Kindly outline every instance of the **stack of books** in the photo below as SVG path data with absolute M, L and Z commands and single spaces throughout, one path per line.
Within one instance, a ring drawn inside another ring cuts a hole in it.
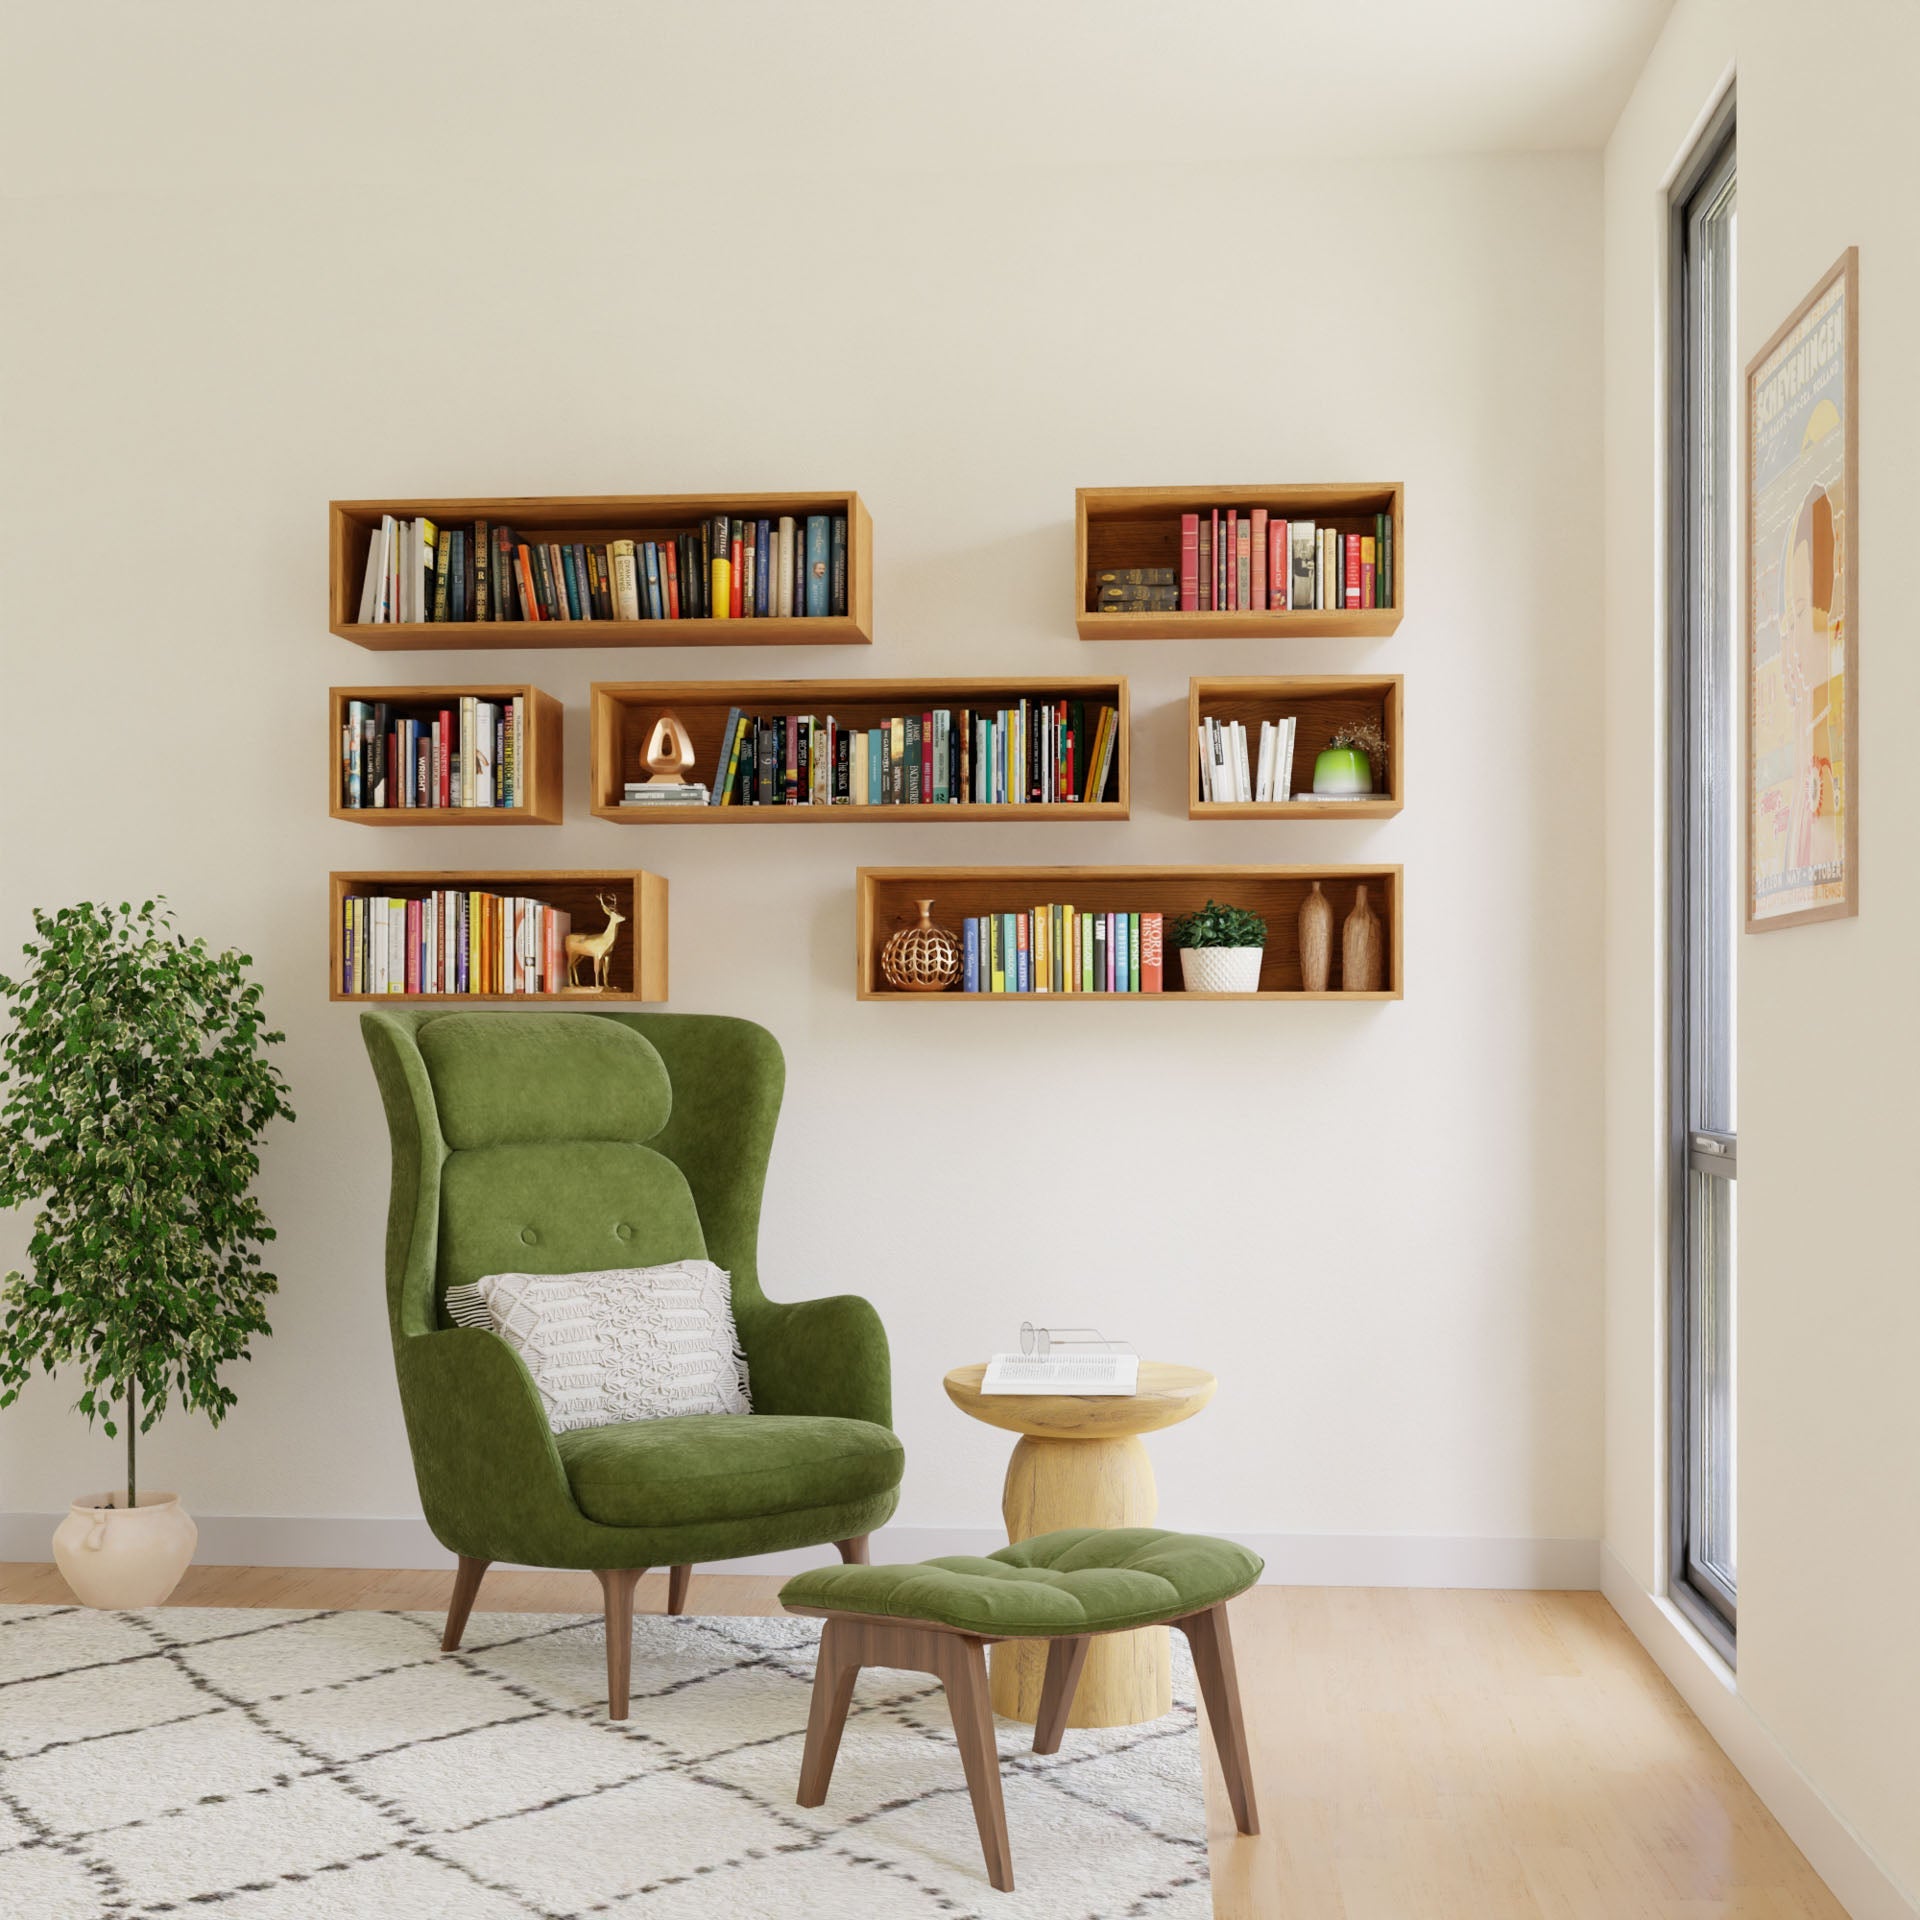
M 1197 732 L 1203 798 L 1209 802 L 1285 802 L 1295 798 L 1292 789 L 1297 717 L 1290 716 L 1277 720 L 1261 720 L 1256 759 L 1250 758 L 1248 733 L 1243 722 L 1203 718 Z
M 1095 576 L 1096 610 L 1103 612 L 1147 612 L 1176 610 L 1181 604 L 1179 587 L 1175 569 L 1171 567 L 1133 567 L 1099 570 Z
M 525 727 L 524 701 L 495 702 L 462 695 L 457 705 L 397 716 L 385 701 L 349 700 L 342 729 L 340 774 L 342 806 L 351 810 L 399 808 L 509 808 L 524 805 Z
M 1379 513 L 1356 526 L 1332 527 L 1307 519 L 1283 520 L 1263 508 L 1226 507 L 1186 513 L 1180 517 L 1180 569 L 1142 568 L 1099 570 L 1094 580 L 1095 611 L 1268 611 L 1387 608 L 1393 604 L 1394 536 L 1391 514 Z
M 568 622 L 832 617 L 848 612 L 846 516 L 712 517 L 690 531 L 650 539 L 560 540 L 482 520 L 458 527 L 385 515 L 370 544 L 359 610 L 360 624 L 525 621 Z
M 544 902 L 477 891 L 442 890 L 417 899 L 352 896 L 343 901 L 340 989 L 347 994 L 462 994 L 485 995 L 557 994 L 566 984 L 566 944 L 571 915 Z
M 962 990 L 968 993 L 1160 993 L 1163 987 L 1164 922 L 1160 913 L 1106 912 L 1048 903 L 1023 912 L 967 917 L 963 923 Z
M 710 802 L 709 788 L 703 783 L 658 783 L 650 782 L 625 782 L 622 804 L 626 806 L 643 807 L 708 806 Z
M 843 725 L 833 715 L 753 715 L 731 708 L 723 728 L 712 781 L 712 804 L 719 806 L 839 805 L 1034 805 L 1094 803 L 1106 796 L 1118 746 L 1118 710 L 1066 699 L 1024 700 L 996 710 L 942 709 L 895 717 L 869 727 Z

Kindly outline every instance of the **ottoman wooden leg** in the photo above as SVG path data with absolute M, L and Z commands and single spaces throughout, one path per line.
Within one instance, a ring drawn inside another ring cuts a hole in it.
M 1240 1696 L 1225 1603 L 1174 1622 L 1189 1639 L 1199 1683 L 1230 1803 L 1239 1833 L 1251 1835 L 1259 1831 Z
M 692 1565 L 680 1565 L 669 1568 L 669 1584 L 667 1610 L 669 1615 L 681 1615 L 685 1609 L 692 1569 Z
M 940 1676 L 945 1687 L 991 1885 L 999 1891 L 1010 1892 L 1014 1889 L 1010 1844 L 1004 1808 L 984 1646 L 979 1640 L 947 1634 Z
M 796 1803 L 807 1808 L 824 1804 L 860 1665 L 857 1628 L 838 1620 L 828 1620 L 823 1630 L 815 1675 Z
M 1091 1643 L 1091 1635 L 1056 1638 L 1049 1643 L 1043 1686 L 1036 1719 L 1032 1752 L 1039 1754 L 1057 1753 L 1071 1713 L 1074 1697 Z

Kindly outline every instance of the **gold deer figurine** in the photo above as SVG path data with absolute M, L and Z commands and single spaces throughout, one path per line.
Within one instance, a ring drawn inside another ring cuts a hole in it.
M 597 934 L 570 932 L 566 937 L 565 947 L 568 965 L 568 991 L 580 993 L 606 992 L 609 962 L 618 927 L 627 917 L 618 911 L 616 901 L 609 896 L 598 895 L 599 904 L 608 916 L 608 924 Z M 580 986 L 577 976 L 579 962 L 584 958 L 593 963 L 594 980 L 591 986 Z

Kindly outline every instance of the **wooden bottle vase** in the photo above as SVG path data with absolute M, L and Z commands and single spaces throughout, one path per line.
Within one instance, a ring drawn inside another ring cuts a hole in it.
M 1344 924 L 1342 936 L 1342 990 L 1352 992 L 1375 992 L 1381 989 L 1383 982 L 1383 945 L 1380 920 L 1369 905 L 1367 885 L 1361 884 L 1357 887 L 1355 904 Z
M 1310 992 L 1325 992 L 1330 978 L 1333 914 L 1332 906 L 1322 891 L 1320 881 L 1314 880 L 1308 897 L 1302 903 L 1298 918 L 1298 941 L 1303 989 Z

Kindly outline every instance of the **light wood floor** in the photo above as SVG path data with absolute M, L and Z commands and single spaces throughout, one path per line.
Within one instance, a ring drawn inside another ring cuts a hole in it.
M 1841 1908 L 1599 1595 L 1259 1587 L 1233 1604 L 1232 1615 L 1263 1833 L 1238 1838 L 1208 1753 L 1208 1812 L 1217 1916 L 1241 1920 L 1846 1920 Z M 450 1577 L 442 1573 L 194 1567 L 173 1597 L 179 1605 L 420 1609 L 444 1606 Z M 598 1612 L 601 1597 L 592 1576 L 501 1571 L 487 1576 L 481 1609 Z M 776 1577 L 695 1575 L 688 1610 L 715 1614 L 776 1612 Z M 0 1564 L 0 1602 L 66 1602 L 70 1596 L 52 1567 Z M 649 1574 L 636 1595 L 639 1612 L 665 1608 L 665 1575 Z

